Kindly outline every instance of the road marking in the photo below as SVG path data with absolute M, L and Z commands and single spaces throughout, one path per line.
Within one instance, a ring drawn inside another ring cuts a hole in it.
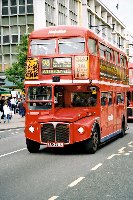
M 0 131 L 0 133 L 4 132 L 5 131 Z
M 129 147 L 133 147 L 133 145 L 128 145 Z
M 123 155 L 130 155 L 130 153 L 126 153 Z
M 54 196 L 48 199 L 49 200 L 54 200 L 58 198 L 60 196 Z
M 124 153 L 124 149 L 127 147 L 123 147 L 117 151 L 119 151 L 119 153 Z
M 127 144 L 130 145 L 133 143 L 133 141 L 132 141 Z
M 24 150 L 28 148 L 23 148 L 12 152 L 11 152 L 1 155 L 0 154 L 0 158 L 3 157 L 16 153 Z
M 95 170 L 99 168 L 101 165 L 102 167 L 102 163 L 99 163 L 99 164 L 92 168 L 91 170 Z
M 82 181 L 82 179 L 86 178 L 84 177 L 79 177 L 79 178 L 67 186 L 72 187 L 76 185 L 81 181 Z
M 116 154 L 113 154 L 106 159 L 112 159 Z
M 133 147 L 133 141 L 132 141 L 128 143 L 129 148 L 130 147 Z
M 7 130 L 10 131 L 11 131 L 11 129 Z

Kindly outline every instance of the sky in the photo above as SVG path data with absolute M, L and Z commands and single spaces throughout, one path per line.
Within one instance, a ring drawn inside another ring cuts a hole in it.
M 133 35 L 133 0 L 99 0 L 117 17 L 124 25 L 125 25 L 127 30 L 131 32 Z M 118 3 L 118 10 L 116 7 Z

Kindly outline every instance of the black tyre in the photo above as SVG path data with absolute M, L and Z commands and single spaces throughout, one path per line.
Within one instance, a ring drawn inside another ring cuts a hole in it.
M 27 148 L 30 153 L 35 153 L 39 152 L 40 146 L 40 144 L 27 138 L 26 137 L 26 142 Z
M 125 121 L 123 119 L 122 124 L 122 129 L 120 135 L 120 137 L 123 137 L 125 134 L 125 129 L 126 131 L 125 125 Z
M 92 130 L 92 134 L 91 138 L 85 141 L 85 149 L 87 153 L 92 153 L 93 154 L 97 151 L 99 143 L 99 134 L 96 126 L 95 124 Z

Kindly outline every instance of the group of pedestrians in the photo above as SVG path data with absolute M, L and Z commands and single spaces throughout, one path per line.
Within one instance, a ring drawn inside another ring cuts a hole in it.
M 4 123 L 6 123 L 6 121 L 9 123 L 12 117 L 12 115 L 17 114 L 15 113 L 19 113 L 20 116 L 23 117 L 25 116 L 25 113 L 24 100 L 25 102 L 24 98 L 18 99 L 16 97 L 12 97 L 6 98 L 5 96 L 1 96 L 3 97 L 0 97 L 0 118 L 3 119 L 4 119 Z

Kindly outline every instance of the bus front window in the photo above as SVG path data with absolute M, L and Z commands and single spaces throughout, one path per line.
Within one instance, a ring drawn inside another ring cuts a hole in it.
M 85 40 L 86 39 L 82 38 L 77 37 L 77 38 L 61 39 L 59 39 L 59 54 L 77 54 L 84 53 L 85 51 Z
M 50 54 L 55 54 L 56 44 L 56 40 L 54 39 L 50 40 L 32 40 L 30 44 L 31 50 L 31 56 L 45 55 Z
M 28 89 L 28 93 L 29 109 L 32 110 L 48 110 L 52 108 L 52 102 L 51 104 L 52 96 L 52 87 L 50 86 L 30 86 Z M 44 101 L 45 99 L 46 101 L 46 102 Z M 49 99 L 49 103 L 48 101 Z
M 72 106 L 73 105 L 75 107 L 91 107 L 96 106 L 97 95 L 95 94 L 90 93 L 92 92 L 76 92 L 72 94 L 73 98 Z

